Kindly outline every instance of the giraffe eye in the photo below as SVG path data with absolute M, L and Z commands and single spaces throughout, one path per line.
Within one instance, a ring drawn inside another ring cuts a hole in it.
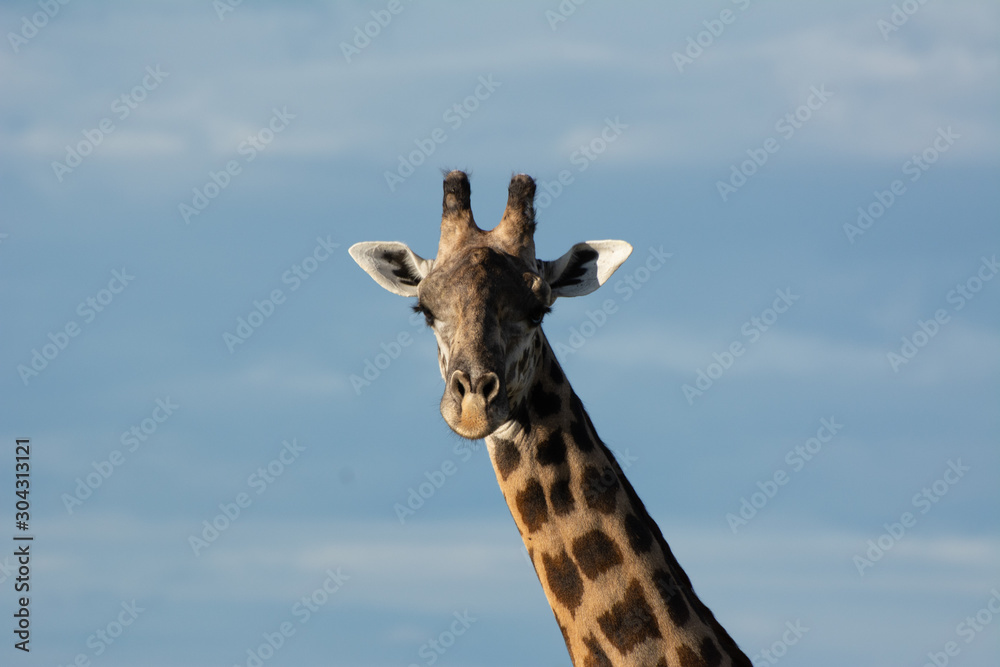
M 425 319 L 427 326 L 433 326 L 434 321 L 435 319 L 432 313 L 427 307 L 422 304 L 418 303 L 417 305 L 413 306 L 413 310 L 418 313 L 422 313 L 425 317 Z
M 539 326 L 541 323 L 545 315 L 550 312 L 550 308 L 543 308 L 532 313 L 529 318 L 530 323 L 534 326 Z

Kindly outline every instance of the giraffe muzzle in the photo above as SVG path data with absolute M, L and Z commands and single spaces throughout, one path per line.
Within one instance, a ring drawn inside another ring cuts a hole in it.
M 472 377 L 464 370 L 455 370 L 451 375 L 441 405 L 442 415 L 452 430 L 462 437 L 469 439 L 480 439 L 490 434 L 508 418 L 508 408 L 506 402 L 506 393 L 502 391 L 502 384 L 498 374 L 491 372 L 481 373 Z

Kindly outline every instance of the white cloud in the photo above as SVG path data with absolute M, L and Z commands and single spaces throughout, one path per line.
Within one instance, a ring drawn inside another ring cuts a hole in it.
M 929 144 L 937 128 L 951 126 L 963 137 L 951 160 L 977 160 L 994 155 L 1000 147 L 1000 135 L 993 120 L 981 111 L 996 95 L 1000 55 L 986 25 L 998 25 L 1000 15 L 990 3 L 967 3 L 956 16 L 950 6 L 927 7 L 920 12 L 921 30 L 922 40 L 911 40 L 904 34 L 885 43 L 875 27 L 876 15 L 856 14 L 847 18 L 832 16 L 823 22 L 786 31 L 779 20 L 767 35 L 728 32 L 707 49 L 705 55 L 667 87 L 650 89 L 647 95 L 662 112 L 658 118 L 648 118 L 630 135 L 641 138 L 628 146 L 632 158 L 659 161 L 711 162 L 758 146 L 767 136 L 775 136 L 774 122 L 806 101 L 810 86 L 825 86 L 834 94 L 787 143 L 809 147 L 809 157 L 903 161 Z M 682 115 L 688 93 L 697 91 L 703 113 Z M 740 97 L 740 112 L 735 114 L 732 105 L 734 90 Z
M 409 36 L 431 29 L 425 23 L 436 19 L 415 10 L 398 16 L 398 36 L 383 35 L 353 64 L 344 63 L 336 43 L 351 31 L 314 12 L 274 13 L 245 6 L 221 26 L 208 11 L 203 23 L 166 15 L 162 36 L 183 31 L 198 48 L 177 52 L 164 37 L 158 51 L 171 54 L 162 64 L 171 75 L 141 104 L 136 117 L 123 120 L 160 155 L 186 148 L 188 153 L 209 152 L 213 159 L 229 156 L 246 135 L 259 129 L 273 105 L 288 105 L 301 114 L 290 134 L 274 144 L 274 151 L 323 157 L 340 154 L 390 164 L 400 146 L 432 129 L 440 111 L 459 99 L 478 76 L 492 73 L 505 84 L 487 104 L 492 118 L 525 119 L 525 98 L 545 105 L 549 115 L 515 133 L 491 133 L 486 139 L 498 154 L 532 155 L 543 141 L 553 168 L 562 168 L 568 154 L 600 128 L 601 115 L 594 116 L 595 127 L 584 125 L 563 91 L 590 84 L 606 88 L 607 100 L 594 107 L 621 108 L 629 132 L 602 160 L 689 164 L 725 160 L 770 135 L 779 116 L 802 103 L 810 85 L 826 85 L 835 95 L 793 142 L 810 147 L 810 156 L 903 160 L 931 139 L 937 126 L 952 125 L 964 138 L 952 159 L 976 159 L 996 153 L 1000 143 L 994 122 L 976 113 L 995 91 L 1000 57 L 984 25 L 997 24 L 997 12 L 987 3 L 965 3 L 961 12 L 927 6 L 918 17 L 931 40 L 924 46 L 902 34 L 885 43 L 874 27 L 875 15 L 831 17 L 824 23 L 784 31 L 782 20 L 767 34 L 730 30 L 682 77 L 667 54 L 638 62 L 646 82 L 662 78 L 665 85 L 634 85 L 640 78 L 615 79 L 615 73 L 626 67 L 632 77 L 637 57 L 567 31 L 523 42 L 498 54 L 493 44 L 471 44 L 459 59 L 450 51 L 413 51 Z M 3 109 L 19 114 L 28 98 L 35 107 L 26 127 L 0 127 L 0 146 L 15 154 L 52 159 L 91 122 L 107 115 L 109 102 L 132 87 L 143 68 L 114 66 L 95 88 L 82 90 L 65 66 L 70 50 L 84 49 L 101 23 L 68 13 L 49 29 L 58 38 L 20 59 L 0 54 L 0 69 L 11 74 Z M 124 13 L 102 30 L 117 59 L 120 51 L 157 52 L 136 41 L 138 15 Z M 309 27 L 295 50 L 274 37 Z M 226 66 L 226 79 L 215 78 L 205 62 Z M 88 55 L 96 69 L 105 69 L 107 54 Z M 263 47 L 239 59 L 247 39 Z M 70 90 L 78 101 L 70 109 L 58 103 Z M 414 96 L 405 114 L 399 107 L 400 93 Z M 744 100 L 736 114 L 730 98 L 735 90 Z M 573 17 L 581 28 L 599 16 Z M 424 90 L 414 86 L 419 74 Z M 141 158 L 141 149 L 126 152 Z
M 351 578 L 336 597 L 339 606 L 447 614 L 475 603 L 483 610 L 512 614 L 532 603 L 544 610 L 545 601 L 510 518 L 430 522 L 418 517 L 404 527 L 394 521 L 366 522 L 259 520 L 249 510 L 196 558 L 188 544 L 188 536 L 202 529 L 196 521 L 159 523 L 130 516 L 87 513 L 46 522 L 47 541 L 53 546 L 38 558 L 53 588 L 72 598 L 96 590 L 126 598 L 165 595 L 173 600 L 194 603 L 207 600 L 258 601 L 289 605 L 321 584 L 328 568 Z M 1000 541 L 994 537 L 906 535 L 862 577 L 852 561 L 875 535 L 815 529 L 778 532 L 755 529 L 734 537 L 725 529 L 662 525 L 668 543 L 703 595 L 714 602 L 725 598 L 733 616 L 742 617 L 741 606 L 758 599 L 760 613 L 776 618 L 788 612 L 765 602 L 776 594 L 814 598 L 833 591 L 854 590 L 860 595 L 903 593 L 980 596 L 993 584 L 993 566 L 1000 561 Z M 119 555 L 114 559 L 90 558 L 93 550 Z
M 309 365 L 290 358 L 275 357 L 223 372 L 208 372 L 176 378 L 174 385 L 192 402 L 203 404 L 239 404 L 247 400 L 248 393 L 263 396 L 282 396 L 286 398 L 342 398 L 355 396 L 347 374 L 327 369 L 317 364 Z
M 869 339 L 865 342 L 826 335 L 775 328 L 762 334 L 757 342 L 752 344 L 742 335 L 726 341 L 674 326 L 653 327 L 603 334 L 588 340 L 578 353 L 592 362 L 653 367 L 689 376 L 714 361 L 713 354 L 725 352 L 730 342 L 739 341 L 747 350 L 726 373 L 736 376 L 771 375 L 849 379 L 867 382 L 882 382 L 898 377 L 922 386 L 929 386 L 937 383 L 990 378 L 1000 371 L 1000 341 L 993 333 L 959 321 L 953 316 L 952 321 L 944 325 L 937 336 L 895 375 L 886 357 L 890 351 L 898 351 L 902 344 L 898 336 L 888 336 L 882 345 Z M 917 328 L 915 319 L 912 327 L 899 329 L 899 336 L 912 335 Z

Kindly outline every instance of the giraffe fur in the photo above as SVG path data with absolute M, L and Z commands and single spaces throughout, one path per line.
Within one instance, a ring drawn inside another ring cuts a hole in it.
M 535 256 L 534 180 L 522 174 L 512 176 L 507 206 L 500 223 L 493 230 L 480 230 L 472 217 L 469 178 L 458 170 L 445 176 L 440 239 L 436 258 L 424 259 L 399 242 L 371 242 L 352 245 L 351 257 L 382 286 L 393 293 L 417 298 L 416 310 L 423 312 L 437 340 L 439 365 L 445 386 L 439 410 L 455 433 L 469 439 L 484 438 L 499 486 L 536 571 L 574 665 L 592 667 L 609 665 L 671 667 L 750 667 L 750 661 L 697 595 L 660 531 L 593 424 L 553 353 L 540 325 L 556 299 L 587 295 L 602 286 L 632 251 L 624 241 L 590 241 L 576 244 L 557 260 L 543 261 Z

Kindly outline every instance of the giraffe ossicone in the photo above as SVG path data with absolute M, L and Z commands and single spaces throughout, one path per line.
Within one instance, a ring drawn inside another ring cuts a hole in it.
M 609 449 L 598 436 L 582 404 L 568 382 L 540 326 L 557 298 L 587 295 L 602 286 L 632 252 L 631 244 L 615 240 L 577 242 L 560 258 L 546 262 L 535 257 L 534 180 L 520 173 L 511 178 L 507 206 L 498 226 L 482 231 L 472 218 L 470 181 L 464 172 L 452 171 L 445 177 L 440 241 L 436 258 L 424 259 L 400 242 L 371 242 L 354 244 L 348 252 L 377 283 L 394 294 L 418 298 L 414 308 L 424 314 L 437 339 L 439 364 L 445 387 L 439 409 L 451 429 L 464 438 L 485 440 L 497 479 L 559 625 L 574 666 L 635 665 L 696 667 L 751 666 L 750 662 L 700 599 Z

